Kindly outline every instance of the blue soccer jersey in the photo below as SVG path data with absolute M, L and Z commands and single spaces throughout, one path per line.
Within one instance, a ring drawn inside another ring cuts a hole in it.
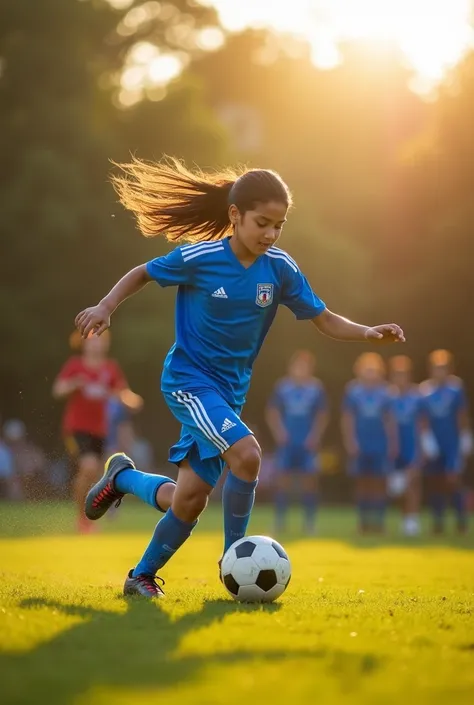
M 460 440 L 459 412 L 467 407 L 467 402 L 463 382 L 458 378 L 453 376 L 444 384 L 440 385 L 430 380 L 424 382 L 420 385 L 421 403 L 421 409 L 433 433 L 440 451 L 444 455 L 449 455 L 459 450 Z
M 415 462 L 417 457 L 418 445 L 418 429 L 419 425 L 421 401 L 419 389 L 417 385 L 413 385 L 403 393 L 398 388 L 392 388 L 390 392 L 392 412 L 397 425 L 398 435 L 398 454 L 397 465 L 400 467 L 406 467 Z
M 352 413 L 355 424 L 355 438 L 361 454 L 379 456 L 386 456 L 388 449 L 388 441 L 385 422 L 386 416 L 391 411 L 391 405 L 389 392 L 387 384 L 382 384 L 375 386 L 367 386 L 357 381 L 353 381 L 347 386 L 343 404 L 343 409 Z
M 316 295 L 292 258 L 280 248 L 272 247 L 247 268 L 240 263 L 230 246 L 230 238 L 179 247 L 167 254 L 147 263 L 147 273 L 162 286 L 178 286 L 175 321 L 176 339 L 165 360 L 162 377 L 162 390 L 169 395 L 183 389 L 213 388 L 232 406 L 240 406 L 244 403 L 250 380 L 253 364 L 275 316 L 279 304 L 288 306 L 298 319 L 313 319 L 325 309 L 325 305 Z
M 270 402 L 279 411 L 283 425 L 288 436 L 288 446 L 301 446 L 305 443 L 313 428 L 317 415 L 327 408 L 326 394 L 323 385 L 319 380 L 313 379 L 304 384 L 298 384 L 290 379 L 282 379 L 276 386 Z

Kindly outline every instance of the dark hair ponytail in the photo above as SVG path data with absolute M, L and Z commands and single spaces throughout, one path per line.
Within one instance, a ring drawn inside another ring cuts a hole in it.
M 112 181 L 122 204 L 136 215 L 141 233 L 148 238 L 163 235 L 170 241 L 176 242 L 180 241 L 199 242 L 205 240 L 220 240 L 232 229 L 227 209 L 234 203 L 242 214 L 251 209 L 257 202 L 281 201 L 288 207 L 291 203 L 291 195 L 287 186 L 275 172 L 256 169 L 247 171 L 239 175 L 231 169 L 218 173 L 191 172 L 176 158 L 168 158 L 159 163 L 148 163 L 135 158 L 129 164 L 115 164 L 123 174 L 112 176 Z

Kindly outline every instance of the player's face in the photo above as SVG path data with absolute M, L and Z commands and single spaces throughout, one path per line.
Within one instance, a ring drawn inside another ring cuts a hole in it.
M 411 373 L 407 370 L 393 370 L 390 376 L 391 377 L 391 381 L 394 385 L 402 387 L 411 384 Z
M 450 373 L 450 369 L 448 365 L 439 364 L 437 365 L 432 365 L 430 370 L 431 378 L 439 382 L 444 382 L 448 377 Z
M 306 359 L 300 358 L 302 359 L 296 358 L 289 366 L 289 373 L 290 377 L 296 381 L 304 381 L 311 377 L 313 373 L 313 366 Z
M 258 203 L 253 210 L 246 211 L 243 215 L 235 208 L 234 212 L 235 226 L 235 236 L 248 251 L 257 257 L 265 253 L 270 247 L 276 243 L 281 234 L 283 226 L 286 221 L 287 205 L 273 201 L 266 203 Z
M 99 357 L 106 356 L 108 352 L 109 346 L 109 341 L 106 335 L 99 336 L 93 335 L 86 339 L 83 343 L 83 351 L 86 356 Z
M 359 373 L 359 377 L 361 381 L 367 384 L 376 384 L 381 382 L 383 378 L 382 372 L 380 368 L 375 366 L 365 366 L 360 369 Z

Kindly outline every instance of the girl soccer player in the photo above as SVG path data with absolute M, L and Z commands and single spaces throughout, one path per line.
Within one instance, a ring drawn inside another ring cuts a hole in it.
M 403 531 L 406 536 L 415 536 L 419 534 L 419 513 L 421 494 L 420 461 L 419 444 L 418 440 L 420 427 L 420 398 L 419 387 L 412 382 L 412 363 L 409 357 L 402 355 L 398 355 L 389 360 L 391 407 L 397 425 L 398 441 L 398 454 L 395 460 L 395 473 L 401 473 L 403 491 Z
M 318 476 L 318 451 L 328 423 L 328 415 L 325 390 L 320 380 L 314 376 L 315 366 L 315 357 L 310 351 L 302 350 L 293 354 L 288 367 L 288 375 L 277 383 L 266 410 L 266 420 L 277 446 L 277 455 L 276 459 L 277 471 L 275 502 L 276 512 L 276 526 L 278 531 L 283 530 L 285 517 L 293 478 L 297 478 L 301 487 L 302 501 L 305 511 L 305 532 L 313 534 L 317 504 Z
M 80 312 L 75 323 L 84 337 L 93 332 L 100 336 L 110 325 L 110 316 L 125 299 L 141 290 L 151 280 L 163 286 L 177 286 L 176 319 L 176 340 L 165 359 L 160 386 L 170 409 L 182 426 L 180 439 L 170 449 L 169 459 L 179 467 L 177 483 L 166 477 L 141 473 L 125 454 L 115 454 L 107 461 L 103 478 L 91 489 L 86 500 L 86 513 L 90 519 L 99 519 L 114 502 L 120 501 L 125 494 L 132 493 L 164 513 L 142 558 L 125 580 L 124 592 L 154 598 L 164 594 L 154 576 L 189 537 L 226 463 L 230 469 L 223 488 L 224 526 L 224 551 L 245 534 L 253 504 L 262 453 L 253 434 L 240 418 L 255 358 L 272 323 L 279 304 L 289 307 L 298 319 L 310 319 L 319 331 L 338 340 L 384 342 L 404 341 L 403 331 L 394 323 L 372 327 L 357 324 L 329 311 L 313 291 L 292 257 L 274 245 L 281 234 L 291 202 L 290 190 L 275 172 L 255 168 L 238 176 L 234 173 L 215 174 L 191 173 L 180 162 L 149 164 L 136 160 L 122 167 L 122 174 L 113 179 L 123 205 L 135 213 L 142 233 L 150 237 L 164 235 L 169 241 L 190 243 L 129 271 L 97 305 Z
M 70 337 L 71 348 L 76 349 L 82 347 L 82 354 L 71 357 L 62 368 L 53 385 L 53 396 L 58 399 L 67 399 L 63 420 L 63 431 L 67 450 L 71 456 L 74 464 L 73 495 L 78 511 L 78 529 L 80 533 L 87 533 L 92 526 L 84 514 L 84 503 L 87 492 L 91 485 L 100 475 L 100 468 L 108 429 L 107 406 L 110 396 L 123 391 L 127 386 L 125 378 L 117 362 L 108 358 L 109 334 L 99 337 L 88 333 L 83 341 L 77 332 Z
M 356 361 L 354 368 L 356 378 L 347 387 L 343 404 L 342 425 L 343 442 L 350 460 L 350 472 L 355 476 L 357 504 L 359 513 L 359 528 L 361 533 L 374 532 L 378 533 L 383 532 L 387 497 L 387 475 L 396 456 L 396 429 L 390 406 L 390 398 L 385 378 L 385 366 L 382 357 L 375 353 L 363 353 Z
M 424 432 L 422 436 L 422 445 L 426 460 L 425 467 L 429 494 L 433 512 L 435 533 L 442 533 L 444 529 L 444 518 L 447 500 L 451 498 L 457 517 L 457 527 L 460 534 L 467 531 L 467 512 L 465 491 L 463 485 L 463 473 L 466 457 L 472 450 L 472 437 L 466 396 L 462 380 L 453 375 L 453 359 L 451 353 L 446 350 L 436 350 L 431 353 L 428 360 L 430 378 L 420 385 Z

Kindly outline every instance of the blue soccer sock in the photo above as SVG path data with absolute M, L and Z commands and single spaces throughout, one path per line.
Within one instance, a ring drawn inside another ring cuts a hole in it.
M 164 510 L 156 504 L 156 494 L 160 486 L 168 482 L 175 484 L 173 480 L 165 476 L 145 473 L 134 469 L 126 469 L 119 472 L 114 481 L 114 486 L 117 491 L 126 494 L 132 494 L 139 498 L 146 503 L 163 512 Z
M 440 493 L 433 493 L 431 496 L 431 504 L 433 515 L 435 529 L 442 529 L 444 524 L 444 518 L 446 507 L 446 499 L 444 495 Z
M 224 519 L 224 554 L 232 544 L 244 536 L 247 528 L 255 497 L 255 491 L 258 481 L 249 482 L 242 480 L 229 471 L 224 484 L 222 495 L 222 499 Z
M 370 521 L 370 513 L 371 505 L 370 501 L 365 497 L 359 497 L 357 504 L 357 508 L 359 519 L 359 527 L 363 530 L 368 528 Z
M 385 524 L 385 518 L 387 505 L 387 501 L 385 497 L 382 497 L 372 500 L 371 505 L 372 514 L 373 526 L 378 529 L 383 529 Z
M 289 495 L 288 491 L 284 490 L 278 489 L 275 494 L 274 498 L 275 508 L 275 521 L 277 530 L 284 530 L 286 516 L 289 504 Z
M 173 555 L 183 544 L 188 539 L 197 523 L 197 521 L 191 523 L 185 522 L 176 517 L 170 507 L 156 526 L 153 536 L 142 558 L 133 571 L 133 576 L 135 577 L 142 574 L 155 575 L 157 571 L 165 565 Z
M 305 513 L 305 527 L 308 531 L 312 531 L 314 528 L 315 522 L 318 503 L 318 494 L 315 492 L 307 492 L 303 494 L 302 501 Z
M 452 497 L 453 506 L 456 513 L 458 525 L 461 528 L 465 528 L 467 524 L 467 499 L 465 490 L 462 488 L 458 488 L 460 489 L 455 490 Z

